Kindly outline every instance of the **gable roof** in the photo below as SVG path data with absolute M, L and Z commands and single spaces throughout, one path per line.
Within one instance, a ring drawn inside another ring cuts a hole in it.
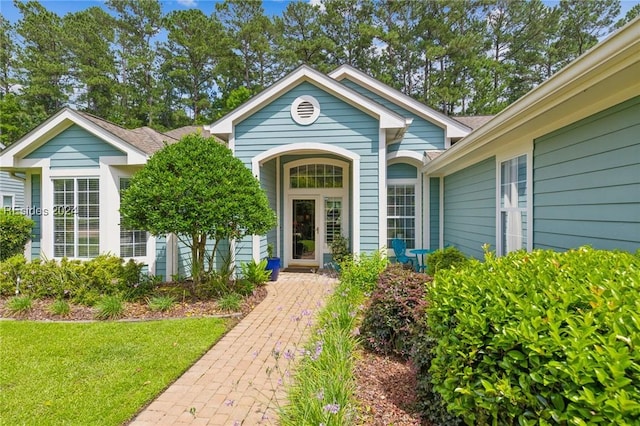
M 226 141 L 232 133 L 234 126 L 290 89 L 304 82 L 309 82 L 335 96 L 358 109 L 379 120 L 380 129 L 385 129 L 387 134 L 387 141 L 398 139 L 405 132 L 412 121 L 410 118 L 403 117 L 340 83 L 336 80 L 325 75 L 306 65 L 302 65 L 292 72 L 231 112 L 219 120 L 203 128 L 208 131 Z
M 0 153 L 0 167 L 17 167 L 17 162 L 28 154 L 44 144 L 63 131 L 75 124 L 126 154 L 128 164 L 144 164 L 151 155 L 164 147 L 166 143 L 174 143 L 178 141 L 174 138 L 161 133 L 147 127 L 143 127 L 131 130 L 123 128 L 117 125 L 87 113 L 77 111 L 66 106 L 15 143 Z
M 493 115 L 481 115 L 477 116 L 457 116 L 451 117 L 460 122 L 471 129 L 474 130 L 482 126 L 489 121 L 495 116 Z
M 530 141 L 615 105 L 640 95 L 640 22 L 640 18 L 637 18 L 596 45 L 545 81 L 499 113 L 485 125 L 470 134 L 440 156 L 427 164 L 423 170 L 427 173 L 437 175 L 451 173 L 473 163 L 486 154 L 492 152 L 493 147 L 519 140 Z
M 212 136 L 210 132 L 206 130 L 202 126 L 188 125 L 190 126 L 185 126 L 165 132 L 164 134 L 176 139 L 180 139 L 184 136 L 188 134 L 197 133 L 201 134 L 203 137 L 207 138 Z
M 357 69 L 348 65 L 342 65 L 328 75 L 340 82 L 342 79 L 348 79 L 393 103 L 445 129 L 447 138 L 461 138 L 470 133 L 471 128 L 464 124 L 442 113 L 427 106 L 405 94 L 387 85 Z

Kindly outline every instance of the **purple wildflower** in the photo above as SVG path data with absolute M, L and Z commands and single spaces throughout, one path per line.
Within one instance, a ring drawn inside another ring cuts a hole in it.
M 324 411 L 328 412 L 331 414 L 336 414 L 338 413 L 340 409 L 340 405 L 338 404 L 328 404 L 323 407 Z
M 322 389 L 320 390 L 316 393 L 316 398 L 319 400 L 323 400 L 324 398 L 324 390 Z
M 312 312 L 311 310 L 307 309 L 306 309 L 301 312 L 302 316 L 310 316 Z
M 284 354 L 284 358 L 288 360 L 293 360 L 295 357 L 295 353 L 289 349 L 287 350 L 286 350 Z
M 229 399 L 224 402 L 225 407 L 226 406 L 233 406 L 235 402 L 236 401 L 232 400 Z

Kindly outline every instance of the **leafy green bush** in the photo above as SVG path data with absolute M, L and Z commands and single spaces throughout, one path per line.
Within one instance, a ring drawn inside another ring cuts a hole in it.
M 427 270 L 427 274 L 434 276 L 440 269 L 449 269 L 456 266 L 463 266 L 468 260 L 467 256 L 458 249 L 452 246 L 440 249 L 428 255 L 426 260 Z
M 24 255 L 19 254 L 0 262 L 0 295 L 7 296 L 18 294 L 20 291 L 21 277 L 20 279 L 21 272 L 26 262 Z
M 11 257 L 24 252 L 25 245 L 31 237 L 31 233 L 34 222 L 30 219 L 19 213 L 0 208 L 0 247 L 3 247 L 0 251 L 0 261 L 3 261 Z
M 266 269 L 267 267 L 267 260 L 263 258 L 260 262 L 256 262 L 253 259 L 251 262 L 243 263 L 241 265 L 242 274 L 243 278 L 251 283 L 255 286 L 263 285 L 270 279 L 271 271 Z
M 585 247 L 563 253 L 550 251 L 516 252 L 500 258 L 488 252 L 484 263 L 472 261 L 463 268 L 439 271 L 430 291 L 427 321 L 431 337 L 436 341 L 430 370 L 435 390 L 442 395 L 450 411 L 460 415 L 470 424 L 526 425 L 559 423 L 580 425 L 593 424 L 637 424 L 640 419 L 640 282 L 640 256 L 621 252 L 600 251 Z
M 364 345 L 374 352 L 385 354 L 394 354 L 405 358 L 409 355 L 411 347 L 411 336 L 418 321 L 423 318 L 426 306 L 425 295 L 425 284 L 428 277 L 404 268 L 399 264 L 392 264 L 381 274 L 369 301 L 360 330 Z
M 346 261 L 349 261 L 353 257 L 349 249 L 348 244 L 348 240 L 344 236 L 340 235 L 336 235 L 330 245 L 333 262 L 336 262 L 337 264 L 341 264 Z
M 341 281 L 348 285 L 358 287 L 360 291 L 367 293 L 371 293 L 375 287 L 379 276 L 385 269 L 388 263 L 387 259 L 378 251 L 371 254 L 364 253 L 343 262 L 341 270 Z
M 124 313 L 124 305 L 121 297 L 116 295 L 112 295 L 108 296 L 105 296 L 100 299 L 96 305 L 97 311 L 95 315 L 96 318 L 101 320 L 116 319 L 120 318 Z

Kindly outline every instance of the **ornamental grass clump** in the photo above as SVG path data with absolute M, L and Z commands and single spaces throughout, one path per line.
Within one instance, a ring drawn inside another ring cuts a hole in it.
M 434 342 L 430 372 L 434 390 L 443 397 L 449 411 L 462 417 L 467 424 L 527 425 L 540 424 L 606 425 L 613 424 L 637 424 L 640 419 L 640 270 L 640 254 L 605 251 L 584 247 L 562 253 L 545 250 L 512 253 L 499 258 L 487 252 L 485 262 L 472 261 L 462 268 L 438 272 L 429 291 L 429 306 L 427 310 L 428 332 Z

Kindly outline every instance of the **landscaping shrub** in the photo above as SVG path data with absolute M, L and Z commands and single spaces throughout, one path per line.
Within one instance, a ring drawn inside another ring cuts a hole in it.
M 360 330 L 364 345 L 372 351 L 383 354 L 395 354 L 407 359 L 411 348 L 411 336 L 418 321 L 423 318 L 426 306 L 425 295 L 425 284 L 428 278 L 425 274 L 419 274 L 405 268 L 398 264 L 391 264 L 379 277 L 376 287 L 371 296 Z
M 429 293 L 430 304 L 427 310 L 428 332 L 435 342 L 431 372 L 435 390 L 442 395 L 450 411 L 463 417 L 468 424 L 528 425 L 539 424 L 638 424 L 640 420 L 640 283 L 640 254 L 600 251 L 585 247 L 563 253 L 539 250 L 530 253 L 516 252 L 500 258 L 488 252 L 484 263 L 473 261 L 461 269 L 443 270 L 436 275 Z
M 242 277 L 248 281 L 255 286 L 263 285 L 270 279 L 271 271 L 266 269 L 267 267 L 267 261 L 268 260 L 264 259 L 259 262 L 255 262 L 255 260 L 245 263 L 241 263 Z
M 148 299 L 147 303 L 150 310 L 156 312 L 165 312 L 170 310 L 176 303 L 174 298 L 170 296 L 156 296 Z
M 96 304 L 97 311 L 95 315 L 97 319 L 105 320 L 112 319 L 117 319 L 123 316 L 125 308 L 121 297 L 117 295 L 111 295 L 102 297 Z
M 230 293 L 221 297 L 217 302 L 219 308 L 225 311 L 239 311 L 241 307 L 242 303 L 242 296 L 236 293 Z
M 428 255 L 426 260 L 427 268 L 426 273 L 432 276 L 442 269 L 449 269 L 456 266 L 463 266 L 468 260 L 467 256 L 455 247 L 451 246 L 440 249 Z
M 375 287 L 379 276 L 385 269 L 388 263 L 387 258 L 377 251 L 371 254 L 361 254 L 351 259 L 345 260 L 341 266 L 341 281 L 350 285 L 358 287 L 363 293 L 371 293 Z
M 65 300 L 61 299 L 57 299 L 53 301 L 49 307 L 49 310 L 52 314 L 60 316 L 67 316 L 71 311 L 69 303 Z
M 32 301 L 30 297 L 26 296 L 15 296 L 8 300 L 6 307 L 10 312 L 15 314 L 28 312 L 32 307 Z
M 0 261 L 3 261 L 11 257 L 24 252 L 25 245 L 31 237 L 31 233 L 34 222 L 30 219 L 19 213 L 2 208 L 0 210 Z

